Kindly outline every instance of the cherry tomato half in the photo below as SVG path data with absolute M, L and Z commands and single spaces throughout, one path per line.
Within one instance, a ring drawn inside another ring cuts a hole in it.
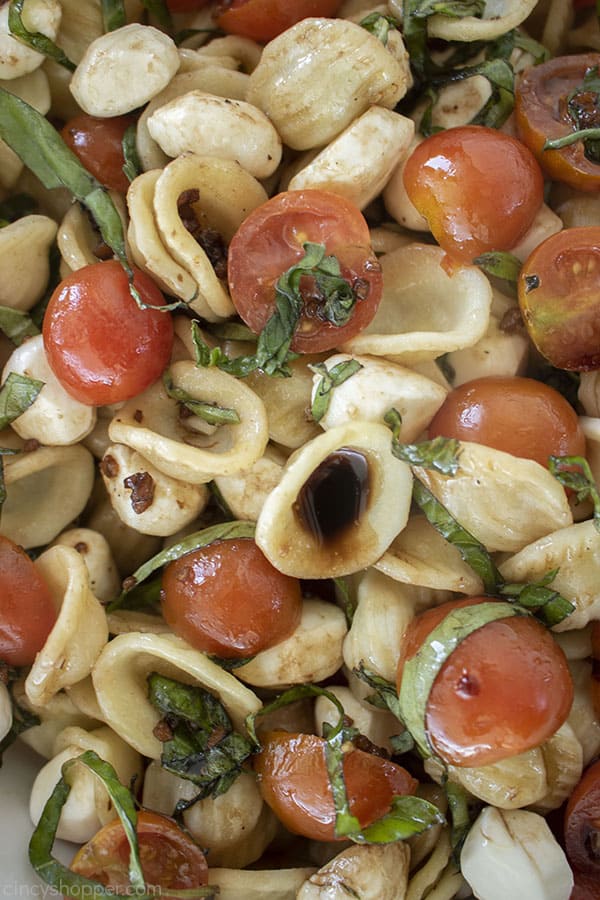
M 140 309 L 130 293 L 127 275 L 118 260 L 111 260 L 84 267 L 72 273 L 58 285 L 51 297 L 44 317 L 43 328 L 44 345 L 50 366 L 65 389 L 78 400 L 89 405 L 107 405 L 125 400 L 138 394 L 159 378 L 169 361 L 173 340 L 173 327 L 170 313 L 151 309 Z M 154 306 L 165 305 L 163 295 L 151 279 L 136 269 L 134 283 L 144 303 Z
M 536 247 L 522 266 L 518 281 L 519 304 L 530 337 L 541 354 L 555 367 L 575 371 L 586 371 L 600 368 L 600 226 L 590 226 L 565 229 L 549 237 Z
M 217 25 L 226 32 L 243 36 L 264 43 L 269 41 L 302 19 L 309 17 L 332 17 L 341 5 L 342 0 L 296 0 L 292 3 L 288 0 L 222 0 L 217 4 L 216 19 Z
M 517 140 L 497 130 L 481 126 L 458 126 L 432 135 L 417 146 L 406 163 L 403 176 L 405 188 L 412 203 L 426 219 L 435 238 L 445 251 L 462 262 L 470 263 L 483 253 L 494 250 L 509 250 L 519 242 L 530 227 L 543 200 L 543 176 L 530 150 Z
M 181 830 L 175 821 L 166 816 L 149 811 L 140 811 L 137 816 L 137 831 L 142 869 L 147 885 L 167 889 L 189 889 L 204 886 L 208 880 L 208 868 L 203 852 L 188 835 Z M 72 871 L 92 879 L 116 891 L 126 893 L 131 887 L 128 875 L 129 845 L 120 819 L 114 819 L 100 829 L 95 836 L 78 851 L 70 866 Z M 167 900 L 169 895 L 160 894 Z
M 582 778 L 570 796 L 564 815 L 564 833 L 566 854 L 572 866 L 584 875 L 594 876 L 600 886 L 600 854 L 598 850 L 600 843 L 600 759 L 584 771 Z
M 490 376 L 464 383 L 450 392 L 431 422 L 428 430 L 430 438 L 440 436 L 478 443 L 521 457 L 532 459 L 547 467 L 549 456 L 585 455 L 585 437 L 575 410 L 558 391 L 533 378 Z
M 448 763 L 459 766 L 484 766 L 537 747 L 560 727 L 569 713 L 573 697 L 573 686 L 564 654 L 547 629 L 532 616 L 515 616 L 487 623 L 462 640 L 443 665 L 432 686 L 426 709 L 426 729 L 436 753 Z M 421 614 L 411 621 L 403 637 L 397 679 L 399 692 L 405 663 L 416 654 L 434 628 L 455 608 L 489 602 L 490 598 L 475 597 L 445 603 Z
M 587 875 L 572 867 L 574 879 L 574 885 L 569 900 L 600 900 L 600 882 L 596 877 Z
M 64 141 L 80 160 L 84 167 L 105 186 L 123 194 L 128 191 L 129 181 L 122 169 L 125 162 L 122 144 L 124 134 L 128 127 L 136 122 L 133 116 L 98 118 L 82 113 L 67 122 L 61 132 Z
M 273 567 L 252 539 L 242 538 L 219 541 L 184 555 L 167 566 L 162 579 L 161 605 L 164 617 L 173 630 L 195 648 L 226 658 L 243 658 L 251 656 L 284 640 L 297 628 L 301 618 L 302 602 L 299 581 L 283 574 Z
M 314 840 L 335 841 L 335 808 L 325 760 L 324 739 L 314 735 L 274 731 L 266 734 L 262 740 L 262 750 L 254 759 L 254 766 L 263 798 L 288 830 Z M 402 767 L 381 757 L 354 748 L 344 755 L 343 770 L 351 814 L 357 817 L 362 829 L 389 812 L 393 796 L 413 794 L 417 786 L 416 780 Z
M 562 138 L 583 127 L 598 127 L 600 123 L 597 100 L 591 92 L 581 90 L 586 71 L 600 65 L 600 53 L 590 53 L 578 55 L 556 57 L 538 65 L 533 66 L 520 78 L 515 95 L 515 120 L 520 137 L 533 153 L 541 166 L 551 179 L 567 183 L 576 189 L 584 191 L 600 191 L 600 165 L 585 156 L 585 144 L 580 140 L 561 149 L 543 150 L 545 142 Z M 580 125 L 569 115 L 568 106 L 569 99 L 574 93 L 578 96 L 583 118 Z
M 0 535 L 0 660 L 13 666 L 24 666 L 33 664 L 36 655 L 42 648 L 57 618 L 57 611 L 50 590 L 33 562 L 23 549 L 4 536 Z
M 300 285 L 305 307 L 291 344 L 291 350 L 301 353 L 313 353 L 333 349 L 363 330 L 375 316 L 382 292 L 382 279 L 380 266 L 371 248 L 368 225 L 359 210 L 346 199 L 327 191 L 308 190 L 286 192 L 275 196 L 251 212 L 241 225 L 230 244 L 228 259 L 228 280 L 232 300 L 241 318 L 256 334 L 261 331 L 274 310 L 276 284 L 280 276 L 304 257 L 303 243 L 310 242 L 324 245 L 326 254 L 335 256 L 339 262 L 342 276 L 354 289 L 358 298 L 348 322 L 339 327 L 322 317 L 322 300 L 317 296 L 313 278 L 306 276 Z

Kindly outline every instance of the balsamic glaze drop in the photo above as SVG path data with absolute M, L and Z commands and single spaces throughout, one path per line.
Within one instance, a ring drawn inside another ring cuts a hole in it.
M 301 525 L 313 535 L 321 545 L 343 536 L 343 532 L 358 521 L 365 510 L 369 499 L 369 464 L 367 458 L 360 452 L 347 448 L 341 448 L 328 456 L 312 473 L 299 493 L 294 506 L 294 511 Z

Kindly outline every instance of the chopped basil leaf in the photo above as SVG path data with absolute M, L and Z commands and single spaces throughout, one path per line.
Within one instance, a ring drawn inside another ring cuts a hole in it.
M 600 531 L 600 493 L 596 485 L 592 471 L 586 459 L 580 456 L 550 456 L 548 464 L 549 471 L 559 482 L 563 487 L 574 491 L 577 503 L 589 498 L 593 503 L 594 508 L 593 519 L 596 530 Z
M 325 739 L 325 760 L 335 807 L 335 832 L 336 838 L 347 837 L 351 839 L 356 835 L 360 834 L 361 828 L 359 820 L 351 813 L 344 775 L 343 766 L 344 755 L 347 750 L 347 744 L 348 738 L 343 727 L 339 727 L 331 730 L 324 728 L 323 732 Z
M 27 338 L 38 335 L 40 331 L 28 314 L 23 311 L 4 306 L 0 306 L 0 329 L 12 343 L 19 347 Z
M 117 599 L 107 607 L 109 612 L 121 607 L 128 593 L 135 587 L 144 581 L 157 570 L 188 553 L 207 546 L 215 541 L 239 538 L 254 538 L 255 526 L 253 522 L 239 521 L 234 521 L 214 525 L 188 536 L 183 540 L 160 552 L 145 562 L 125 581 L 123 590 Z
M 218 340 L 256 343 L 258 337 L 248 326 L 241 322 L 233 321 L 226 321 L 217 323 L 209 323 L 204 326 L 207 331 Z
M 33 403 L 44 386 L 44 382 L 11 371 L 0 390 L 0 430 L 4 429 L 29 408 Z
M 395 796 L 392 801 L 391 809 L 387 814 L 362 830 L 362 834 L 350 837 L 357 843 L 384 844 L 406 839 L 422 833 L 437 824 L 444 825 L 446 821 L 439 809 L 433 804 L 426 800 L 416 796 Z
M 156 19 L 161 27 L 167 32 L 172 33 L 173 29 L 173 23 L 172 18 L 165 0 L 142 0 L 142 4 Z
M 576 87 L 567 100 L 567 114 L 573 123 L 576 130 L 565 144 L 564 140 L 547 142 L 542 149 L 559 149 L 578 140 L 583 140 L 585 158 L 596 163 L 600 162 L 600 132 L 598 112 L 598 107 L 600 100 L 600 77 L 598 73 L 598 66 L 587 68 L 582 83 Z
M 211 348 L 203 339 L 198 323 L 194 320 L 192 324 L 192 336 L 195 352 L 195 362 L 198 367 L 208 367 L 215 366 L 228 373 L 240 378 L 245 377 L 258 368 L 256 356 L 241 356 L 231 359 L 218 347 Z
M 562 149 L 580 141 L 592 141 L 596 142 L 600 141 L 600 127 L 594 127 L 581 129 L 568 134 L 561 138 L 545 140 L 542 150 L 549 150 Z M 600 162 L 600 155 L 599 158 L 591 158 L 592 162 Z
M 149 700 L 162 716 L 162 725 L 166 734 L 165 739 L 159 738 L 162 742 L 161 767 L 189 781 L 202 788 L 196 799 L 202 799 L 209 796 L 215 797 L 225 793 L 241 772 L 243 763 L 254 751 L 253 745 L 244 737 L 234 731 L 230 718 L 220 701 L 208 691 L 199 686 L 184 684 L 154 672 L 148 676 Z
M 122 27 L 127 24 L 126 13 L 123 0 L 101 0 L 103 26 L 106 33 Z
M 499 128 L 507 120 L 511 113 L 514 105 L 514 72 L 511 65 L 503 59 L 496 58 L 486 60 L 481 63 L 457 69 L 446 70 L 441 76 L 437 76 L 432 79 L 432 84 L 436 87 L 470 78 L 479 75 L 484 77 L 489 81 L 491 88 L 491 94 L 485 104 L 471 120 L 469 124 L 482 125 L 493 128 Z
M 469 532 L 460 524 L 419 479 L 415 478 L 413 482 L 413 498 L 428 520 L 441 535 L 458 549 L 463 559 L 475 572 L 482 579 L 486 592 L 492 594 L 497 591 L 498 585 L 502 584 L 503 580 L 490 555 L 484 546 Z
M 168 371 L 163 374 L 163 384 L 169 397 L 184 405 L 193 415 L 197 416 L 210 425 L 238 424 L 241 422 L 239 415 L 235 409 L 221 407 L 215 404 L 194 399 L 190 394 L 174 385 Z
M 394 29 L 399 30 L 399 23 L 394 17 L 375 12 L 368 15 L 359 22 L 360 26 L 376 37 L 385 47 L 387 44 L 390 30 Z
M 456 608 L 447 614 L 440 624 L 434 628 L 416 655 L 404 663 L 403 673 L 399 696 L 403 719 L 412 735 L 421 753 L 424 757 L 436 755 L 425 726 L 427 704 L 432 686 L 442 667 L 451 654 L 462 641 L 475 631 L 491 622 L 519 615 L 529 615 L 526 611 L 515 604 L 501 601 L 483 602 L 476 605 Z
M 435 67 L 431 62 L 428 52 L 427 18 L 438 13 L 449 17 L 458 18 L 475 15 L 480 15 L 485 7 L 485 0 L 403 0 L 402 30 L 405 45 L 409 55 L 411 68 L 417 77 L 418 82 L 425 81 L 430 70 Z
M 260 749 L 260 742 L 256 733 L 256 720 L 269 713 L 274 712 L 300 700 L 309 697 L 324 696 L 332 702 L 338 711 L 339 719 L 335 733 L 341 730 L 343 725 L 344 711 L 339 699 L 324 688 L 311 684 L 302 684 L 290 688 L 262 707 L 258 712 L 251 714 L 246 718 L 245 723 L 248 733 L 256 748 Z
M 347 581 L 341 577 L 337 577 L 333 579 L 337 598 L 341 607 L 344 611 L 348 625 L 349 627 L 352 623 L 357 606 L 357 600 L 353 598 Z
M 473 260 L 473 264 L 480 267 L 486 274 L 516 284 L 522 265 L 521 261 L 516 257 L 510 253 L 503 251 L 493 251 L 480 255 Z
M 466 837 L 473 823 L 483 804 L 478 801 L 460 785 L 450 781 L 445 777 L 442 783 L 445 789 L 451 821 L 451 832 L 450 837 L 454 860 L 458 865 L 460 858 L 460 853 Z
M 142 170 L 141 163 L 137 152 L 136 139 L 136 126 L 132 124 L 126 130 L 122 139 L 122 147 L 124 160 L 123 171 L 129 182 L 132 182 L 139 175 Z
M 394 456 L 412 465 L 435 470 L 446 475 L 455 475 L 459 467 L 460 444 L 459 440 L 446 438 L 439 436 L 434 439 L 414 444 L 404 444 L 399 439 L 402 422 L 401 415 L 397 410 L 392 408 L 384 415 L 384 422 L 392 430 L 392 452 Z
M 413 15 L 419 18 L 426 18 L 437 14 L 446 16 L 450 18 L 481 17 L 485 9 L 485 0 L 418 0 L 417 4 L 413 4 Z
M 311 409 L 311 414 L 315 422 L 319 422 L 326 413 L 329 407 L 333 388 L 339 386 L 363 367 L 356 359 L 341 362 L 328 369 L 325 363 L 318 363 L 308 366 L 313 372 L 322 376 L 316 388 L 315 394 Z
M 21 15 L 26 0 L 11 0 L 8 15 L 9 30 L 13 37 L 25 45 L 55 61 L 71 72 L 75 72 L 76 66 L 50 38 L 39 32 L 30 32 L 23 22 Z
M 22 451 L 9 448 L 0 447 L 0 511 L 7 497 L 7 495 L 4 477 L 4 473 L 3 456 L 8 455 L 15 455 Z
M 536 618 L 549 628 L 560 623 L 574 611 L 575 606 L 558 592 L 547 587 L 556 577 L 558 568 L 549 572 L 537 582 L 524 584 L 503 584 L 498 591 L 501 595 L 517 601 L 519 605 L 529 610 L 533 610 Z
M 144 611 L 151 614 L 161 612 L 161 606 L 160 596 L 162 585 L 162 577 L 160 574 L 154 578 L 136 585 L 126 592 L 124 599 L 119 604 L 118 608 L 122 609 L 138 611 Z
M 403 724 L 402 713 L 395 685 L 370 670 L 365 668 L 364 663 L 361 662 L 358 668 L 353 670 L 356 676 L 374 689 L 375 693 L 366 698 L 368 703 L 381 709 L 388 709 Z

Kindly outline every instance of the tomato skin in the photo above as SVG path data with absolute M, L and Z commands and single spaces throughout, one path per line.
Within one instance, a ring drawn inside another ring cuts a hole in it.
M 100 118 L 82 113 L 67 122 L 60 132 L 66 144 L 75 154 L 88 171 L 104 186 L 124 194 L 127 192 L 130 183 L 123 170 L 123 166 L 125 162 L 122 145 L 123 136 L 130 125 L 135 124 L 135 118 L 131 116 Z
M 584 875 L 595 877 L 600 886 L 600 857 L 597 850 L 600 837 L 600 759 L 585 770 L 580 781 L 573 791 L 567 803 L 564 818 L 564 833 L 566 854 L 572 866 Z
M 445 762 L 458 766 L 484 766 L 537 747 L 554 733 L 567 718 L 573 699 L 573 686 L 564 654 L 547 629 L 531 616 L 515 616 L 486 624 L 464 639 L 446 660 L 433 684 L 427 705 L 425 726 L 435 751 Z M 396 684 L 399 692 L 405 663 L 415 655 L 433 629 L 454 609 L 491 601 L 490 597 L 472 597 L 446 603 L 426 611 L 411 621 L 403 637 Z
M 326 841 L 338 840 L 335 835 L 335 809 L 325 761 L 324 739 L 314 735 L 274 731 L 266 734 L 262 739 L 262 749 L 253 761 L 260 789 L 264 799 L 287 829 L 310 839 Z M 355 749 L 344 755 L 343 768 L 350 810 L 358 819 L 362 829 L 387 813 L 394 795 L 414 794 L 418 783 L 404 768 L 381 757 Z
M 405 166 L 403 180 L 409 198 L 418 211 L 425 217 L 436 240 L 446 252 L 463 263 L 470 263 L 483 253 L 494 250 L 509 250 L 521 240 L 531 225 L 543 201 L 543 177 L 537 162 L 528 148 L 510 136 L 490 128 L 474 125 L 450 128 L 427 138 L 414 149 Z M 511 178 L 506 178 L 506 171 L 511 171 Z
M 521 139 L 534 154 L 545 173 L 553 180 L 563 182 L 578 190 L 587 191 L 600 191 L 600 169 L 598 164 L 586 158 L 584 144 L 580 141 L 558 150 L 543 150 L 546 140 L 555 140 L 566 136 L 574 131 L 576 127 L 566 111 L 566 104 L 570 95 L 582 84 L 586 71 L 600 64 L 600 53 L 588 53 L 579 55 L 559 56 L 532 67 L 523 74 L 517 86 L 515 94 L 515 122 Z
M 150 811 L 144 810 L 138 813 L 136 829 L 138 837 L 142 869 L 146 884 L 162 888 L 181 889 L 200 887 L 208 882 L 208 868 L 203 852 L 187 834 L 181 830 L 173 819 Z M 119 819 L 114 819 L 106 825 L 86 844 L 79 849 L 70 866 L 72 871 L 98 881 L 104 886 L 126 893 L 131 886 L 128 875 L 129 847 L 123 827 Z M 160 895 L 169 900 L 168 895 Z
M 42 648 L 57 618 L 57 610 L 49 589 L 33 562 L 23 549 L 8 538 L 0 534 L 0 660 L 12 666 L 27 666 L 33 663 L 37 654 Z
M 184 555 L 167 566 L 162 579 L 161 604 L 164 617 L 173 630 L 197 649 L 226 658 L 246 658 L 280 642 L 292 634 L 300 622 L 302 607 L 301 588 L 298 580 L 283 574 L 273 567 L 251 538 L 216 541 L 208 546 Z
M 587 875 L 572 867 L 574 879 L 574 886 L 570 896 L 569 900 L 600 900 L 600 882 L 596 877 Z
M 532 459 L 547 468 L 549 456 L 586 455 L 585 437 L 575 410 L 559 392 L 545 384 L 534 379 L 515 376 L 490 376 L 464 383 L 450 392 L 429 425 L 429 438 L 440 436 L 478 443 L 524 458 Z
M 137 395 L 160 377 L 169 361 L 173 340 L 173 327 L 170 313 L 149 309 L 141 310 L 130 295 L 127 276 L 119 261 L 111 260 L 84 267 L 72 273 L 57 286 L 48 304 L 43 323 L 44 345 L 50 366 L 67 392 L 84 404 L 95 406 L 116 403 Z M 134 283 L 144 302 L 156 306 L 165 305 L 163 295 L 151 279 L 139 270 L 135 270 Z
M 529 336 L 541 354 L 557 368 L 574 371 L 588 371 L 600 368 L 600 226 L 588 226 L 565 229 L 549 237 L 536 247 L 522 266 L 518 281 L 519 304 Z
M 341 5 L 342 0 L 295 0 L 294 4 L 286 0 L 223 0 L 217 5 L 216 24 L 226 32 L 247 37 L 259 42 L 266 43 L 302 19 L 309 17 L 332 17 Z
M 244 221 L 231 241 L 228 257 L 228 282 L 233 303 L 244 322 L 256 333 L 262 331 L 274 309 L 276 282 L 282 274 L 304 257 L 303 243 L 308 241 L 325 245 L 327 255 L 334 255 L 339 260 L 342 276 L 352 284 L 361 283 L 365 286 L 366 297 L 357 301 L 350 319 L 345 325 L 338 327 L 319 318 L 317 302 L 309 299 L 291 343 L 292 352 L 313 353 L 334 349 L 364 329 L 374 317 L 380 301 L 383 287 L 380 265 L 371 249 L 368 225 L 360 212 L 352 203 L 331 192 L 316 190 L 282 192 L 255 209 Z

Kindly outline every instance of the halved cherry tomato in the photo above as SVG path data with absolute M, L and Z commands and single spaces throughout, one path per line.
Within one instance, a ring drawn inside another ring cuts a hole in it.
M 564 817 L 564 833 L 566 854 L 572 866 L 583 874 L 594 877 L 600 886 L 600 759 L 585 770 L 581 779 L 569 798 Z
M 266 734 L 262 740 L 262 750 L 254 759 L 254 766 L 263 798 L 288 830 L 314 840 L 335 841 L 335 808 L 326 763 L 323 739 L 315 735 L 273 731 Z M 354 748 L 344 755 L 343 770 L 351 814 L 357 817 L 362 828 L 385 815 L 389 810 L 393 797 L 415 793 L 417 782 L 404 768 L 386 759 Z
M 462 262 L 469 263 L 482 254 L 494 250 L 509 250 L 519 242 L 530 227 L 543 200 L 543 176 L 530 150 L 517 140 L 497 130 L 480 126 L 458 126 L 432 135 L 417 146 L 406 163 L 403 176 L 404 184 L 410 200 L 427 221 L 434 237 L 445 251 Z
M 322 311 L 323 303 L 316 291 L 313 278 L 306 276 L 301 285 L 304 309 L 291 344 L 291 350 L 301 353 L 312 353 L 333 349 L 363 330 L 375 316 L 382 292 L 381 268 L 371 248 L 368 225 L 359 210 L 350 202 L 334 193 L 318 190 L 282 192 L 255 209 L 243 222 L 230 244 L 228 259 L 228 279 L 232 300 L 240 316 L 254 332 L 259 333 L 273 312 L 275 303 L 275 286 L 280 276 L 306 255 L 302 244 L 309 242 L 323 245 L 327 255 L 334 255 L 339 262 L 342 276 L 354 290 L 358 298 L 348 322 L 338 327 L 324 318 Z
M 538 65 L 533 66 L 520 78 L 515 95 L 515 119 L 520 137 L 535 155 L 540 165 L 551 179 L 567 183 L 576 189 L 584 191 L 600 191 L 600 164 L 586 158 L 584 142 L 579 141 L 561 149 L 543 150 L 546 141 L 560 139 L 578 130 L 577 123 L 568 113 L 568 100 L 582 85 L 586 71 L 600 65 L 600 53 L 589 53 L 578 55 L 556 57 Z M 581 91 L 579 95 L 582 106 L 589 111 L 584 115 L 585 127 L 600 127 L 600 116 L 597 100 L 591 92 Z
M 33 663 L 36 655 L 42 648 L 57 618 L 57 610 L 49 589 L 33 562 L 23 549 L 6 537 L 0 534 L 0 660 L 13 666 L 25 666 Z
M 130 293 L 127 275 L 118 260 L 110 260 L 84 267 L 72 273 L 58 285 L 49 302 L 43 321 L 44 344 L 50 367 L 65 389 L 78 400 L 89 405 L 104 405 L 123 401 L 138 394 L 160 377 L 169 361 L 173 340 L 173 327 L 170 313 L 151 309 L 140 309 Z M 144 303 L 154 306 L 164 306 L 164 297 L 153 281 L 140 270 L 135 271 L 134 283 Z
M 464 383 L 451 391 L 429 425 L 429 438 L 440 436 L 478 443 L 521 457 L 535 460 L 546 468 L 549 456 L 585 455 L 585 437 L 575 410 L 561 394 L 553 388 L 535 379 L 520 377 L 489 376 Z
M 572 867 L 574 879 L 574 885 L 569 900 L 600 900 L 600 880 L 596 877 L 587 875 Z
M 434 682 L 427 701 L 425 727 L 435 751 L 445 762 L 459 766 L 484 766 L 537 747 L 561 726 L 569 713 L 573 697 L 573 686 L 564 654 L 547 629 L 532 616 L 514 616 L 485 624 L 462 640 L 443 665 Z M 454 609 L 491 601 L 485 597 L 474 597 L 456 601 L 450 601 L 421 614 L 411 621 L 403 637 L 396 685 L 400 691 L 405 663 L 416 654 L 431 632 Z
M 208 869 L 205 857 L 199 846 L 169 817 L 149 811 L 140 811 L 137 816 L 136 830 L 138 837 L 141 865 L 146 883 L 149 887 L 167 889 L 189 889 L 204 886 L 208 880 Z M 100 829 L 95 836 L 78 851 L 71 864 L 71 870 L 118 892 L 126 893 L 131 887 L 128 875 L 129 845 L 120 819 L 114 819 Z M 168 895 L 161 894 L 165 900 L 169 900 Z
M 222 0 L 217 4 L 216 17 L 216 24 L 226 32 L 243 36 L 259 42 L 267 42 L 301 20 L 308 17 L 332 17 L 341 5 L 342 0 L 278 0 Z
M 565 229 L 549 237 L 536 247 L 522 266 L 518 281 L 519 304 L 530 337 L 541 354 L 557 368 L 576 371 L 586 371 L 600 368 L 600 226 L 590 226 Z
M 251 538 L 216 541 L 205 547 L 186 554 L 166 567 L 162 580 L 161 603 L 164 617 L 173 630 L 195 648 L 226 658 L 246 658 L 280 642 L 292 634 L 300 622 L 302 606 L 300 584 L 298 580 L 283 574 L 273 567 Z
M 134 116 L 126 116 L 99 118 L 82 113 L 67 122 L 61 131 L 63 139 L 85 167 L 91 173 L 105 186 L 121 193 L 126 193 L 130 183 L 122 169 L 125 162 L 122 143 L 125 132 L 129 126 L 135 123 Z

